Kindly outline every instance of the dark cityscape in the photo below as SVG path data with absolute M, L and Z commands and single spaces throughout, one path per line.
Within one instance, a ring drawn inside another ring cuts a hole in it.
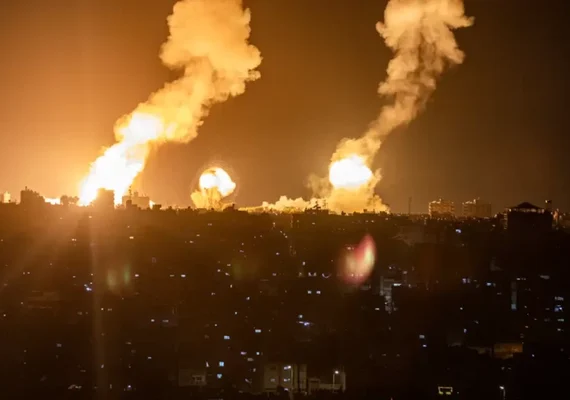
M 564 30 L 570 4 L 564 1 L 388 0 L 154 0 L 150 2 L 103 0 L 7 0 L 0 4 L 0 39 L 5 55 L 0 65 L 3 95 L 0 99 L 0 386 L 3 399 L 277 400 L 556 399 L 570 396 L 570 339 L 566 311 L 570 306 L 570 202 L 567 118 L 570 41 Z
M 229 207 L 222 211 L 136 207 L 129 201 L 115 209 L 112 195 L 89 207 L 79 207 L 65 200 L 61 205 L 48 205 L 38 194 L 28 189 L 22 193 L 22 203 L 0 204 L 0 254 L 2 266 L 1 317 L 2 387 L 9 399 L 21 395 L 78 398 L 182 398 L 227 398 L 288 392 L 305 396 L 325 396 L 322 392 L 350 398 L 537 398 L 566 391 L 570 362 L 566 316 L 569 294 L 568 250 L 570 245 L 567 220 L 554 211 L 524 203 L 486 218 L 454 216 L 450 214 L 400 215 L 381 213 L 332 214 L 317 208 L 294 213 L 249 213 Z M 361 270 L 346 271 L 343 253 L 369 236 L 377 250 L 370 275 Z

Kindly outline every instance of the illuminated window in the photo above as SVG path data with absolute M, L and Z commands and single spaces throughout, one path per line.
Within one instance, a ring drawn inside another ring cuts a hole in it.
M 453 388 L 451 387 L 438 386 L 438 394 L 444 396 L 448 396 L 453 394 Z

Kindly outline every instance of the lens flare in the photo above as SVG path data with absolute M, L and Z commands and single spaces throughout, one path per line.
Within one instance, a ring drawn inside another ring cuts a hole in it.
M 223 199 L 232 194 L 235 190 L 237 185 L 233 181 L 228 173 L 224 169 L 217 167 L 207 169 L 200 177 L 199 180 L 199 190 L 192 193 L 191 198 L 197 208 L 219 209 L 223 208 Z
M 372 272 L 376 259 L 376 248 L 374 240 L 370 235 L 366 235 L 361 241 L 356 248 L 349 248 L 341 265 L 341 275 L 348 284 L 359 285 L 366 281 Z

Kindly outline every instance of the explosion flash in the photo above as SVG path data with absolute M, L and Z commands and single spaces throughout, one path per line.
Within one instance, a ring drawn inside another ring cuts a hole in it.
M 325 201 L 329 210 L 336 212 L 353 212 L 367 209 L 373 211 L 385 211 L 389 209 L 375 193 L 375 188 L 381 177 L 379 171 L 372 173 L 371 164 L 385 137 L 395 129 L 412 121 L 423 108 L 436 87 L 437 80 L 447 66 L 463 63 L 464 54 L 458 47 L 453 34 L 454 29 L 471 26 L 473 21 L 464 15 L 464 6 L 462 0 L 390 0 L 386 7 L 384 23 L 379 22 L 376 27 L 388 47 L 394 51 L 395 55 L 388 65 L 386 80 L 379 85 L 378 93 L 393 100 L 390 104 L 384 107 L 367 132 L 360 139 L 343 139 L 330 160 L 328 180 L 312 176 L 309 183 L 317 198 L 307 202 L 301 199 L 291 200 L 284 196 L 274 204 L 263 203 L 263 209 L 282 210 L 292 204 L 308 207 L 312 203 Z
M 191 198 L 197 208 L 218 209 L 223 208 L 223 200 L 234 192 L 236 188 L 236 184 L 231 178 L 227 172 L 221 168 L 215 167 L 207 170 L 200 176 L 199 183 L 199 190 L 192 193 Z
M 384 107 L 369 129 L 360 139 L 343 139 L 332 156 L 329 168 L 329 180 L 311 176 L 310 185 L 317 198 L 326 201 L 328 209 L 335 212 L 352 212 L 365 210 L 386 211 L 387 207 L 375 193 L 375 188 L 381 177 L 378 171 L 372 173 L 371 164 L 385 137 L 395 129 L 412 121 L 423 108 L 436 87 L 437 80 L 447 66 L 463 63 L 464 54 L 458 47 L 453 34 L 454 29 L 471 26 L 473 21 L 464 15 L 463 0 L 390 0 L 385 9 L 384 23 L 379 22 L 376 27 L 386 44 L 395 54 L 388 66 L 386 80 L 379 85 L 378 94 L 387 97 L 393 101 Z M 264 203 L 265 208 L 278 210 L 293 202 L 308 205 L 318 200 L 307 201 L 291 200 L 283 196 L 277 203 L 271 205 Z
M 332 163 L 329 170 L 329 182 L 336 188 L 353 189 L 357 189 L 366 184 L 372 179 L 373 174 L 369 167 L 365 163 L 364 158 L 356 154 L 352 154 L 343 159 Z
M 379 172 L 373 173 L 367 164 L 366 158 L 355 153 L 332 163 L 329 168 L 329 174 L 328 181 L 318 177 L 311 177 L 310 185 L 319 196 L 308 201 L 301 198 L 293 199 L 283 196 L 275 203 L 263 202 L 261 207 L 254 210 L 285 212 L 296 212 L 316 207 L 325 208 L 334 212 L 361 212 L 365 210 L 376 212 L 385 211 L 387 208 L 378 196 L 374 195 L 373 190 L 380 177 Z
M 120 204 L 122 197 L 143 169 L 154 145 L 166 142 L 188 142 L 197 136 L 197 130 L 212 105 L 243 93 L 247 82 L 257 80 L 260 75 L 256 69 L 261 63 L 260 51 L 248 42 L 250 34 L 250 12 L 243 9 L 242 0 L 182 0 L 174 5 L 173 12 L 168 18 L 169 37 L 162 47 L 160 56 L 165 66 L 183 71 L 183 76 L 151 95 L 147 102 L 141 104 L 130 114 L 120 119 L 115 126 L 116 144 L 108 148 L 91 166 L 90 172 L 80 186 L 80 205 L 89 205 L 96 197 L 100 188 L 114 191 L 115 203 Z
M 392 104 L 385 106 L 368 131 L 360 139 L 344 139 L 338 146 L 331 160 L 330 170 L 339 165 L 348 163 L 356 157 L 367 161 L 366 167 L 370 167 L 370 163 L 380 148 L 384 138 L 396 128 L 412 121 L 423 108 L 436 87 L 437 78 L 442 74 L 446 66 L 463 63 L 464 54 L 458 47 L 453 34 L 454 29 L 471 26 L 473 21 L 464 15 L 464 6 L 462 0 L 390 0 L 385 10 L 385 22 L 377 24 L 377 30 L 384 39 L 387 46 L 393 50 L 395 55 L 388 65 L 386 80 L 379 85 L 378 93 L 393 99 Z M 346 168 L 339 182 L 353 182 L 361 185 L 355 190 L 347 192 L 344 185 L 337 185 L 338 179 L 331 180 L 333 187 L 329 195 L 340 209 L 352 209 L 355 205 L 372 199 L 374 203 L 381 205 L 381 200 L 373 194 L 376 183 L 380 179 L 379 174 L 368 174 L 368 181 L 361 184 L 362 170 Z

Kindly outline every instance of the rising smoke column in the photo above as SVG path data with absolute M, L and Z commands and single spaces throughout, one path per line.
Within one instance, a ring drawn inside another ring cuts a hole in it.
M 330 208 L 345 211 L 361 210 L 363 204 L 370 208 L 383 208 L 381 201 L 374 193 L 374 189 L 380 178 L 380 174 L 369 174 L 369 180 L 364 183 L 360 182 L 364 173 L 361 165 L 370 166 L 385 137 L 395 129 L 412 121 L 425 106 L 428 99 L 436 88 L 437 80 L 447 66 L 463 63 L 464 54 L 458 47 L 453 33 L 454 29 L 471 26 L 474 21 L 464 15 L 464 6 L 462 0 L 390 0 L 385 10 L 384 23 L 379 22 L 376 27 L 386 44 L 395 54 L 388 66 L 386 80 L 379 85 L 378 93 L 393 100 L 390 104 L 383 107 L 378 117 L 363 136 L 357 139 L 344 139 L 339 144 L 331 160 L 329 171 L 329 180 L 333 189 L 319 193 L 329 199 Z M 345 163 L 345 170 L 339 172 L 339 163 Z
M 107 149 L 91 166 L 90 173 L 82 183 L 80 190 L 80 204 L 89 204 L 95 199 L 98 189 L 102 188 L 115 191 L 115 201 L 119 202 L 137 176 L 143 169 L 153 145 L 168 142 L 188 142 L 197 136 L 197 131 L 212 104 L 224 101 L 245 91 L 246 82 L 258 79 L 260 75 L 256 69 L 261 63 L 260 51 L 248 42 L 250 34 L 250 12 L 243 9 L 242 0 L 182 0 L 175 4 L 172 13 L 168 18 L 169 37 L 162 47 L 160 57 L 165 66 L 184 72 L 181 78 L 168 84 L 150 96 L 147 102 L 139 104 L 133 112 L 121 118 L 115 125 L 116 144 Z

